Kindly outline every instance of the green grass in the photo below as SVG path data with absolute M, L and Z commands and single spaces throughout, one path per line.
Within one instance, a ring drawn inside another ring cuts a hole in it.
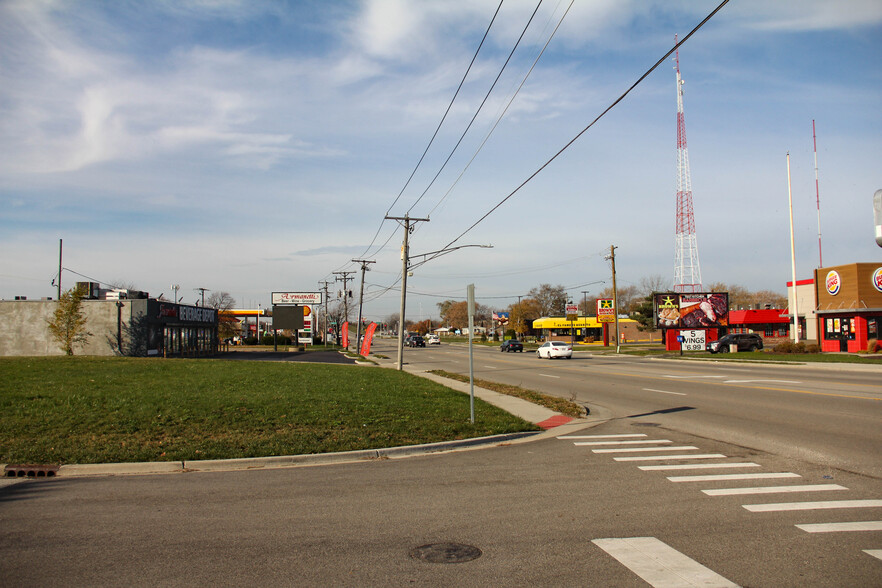
M 545 394 L 516 386 L 499 383 L 481 379 L 474 379 L 474 385 L 504 394 L 517 397 L 545 407 L 560 413 L 575 417 L 582 417 L 583 407 L 569 400 Z M 432 370 L 430 373 L 462 382 L 470 382 L 469 376 L 440 370 Z
M 406 373 L 367 366 L 344 366 L 300 363 L 211 360 L 57 357 L 49 358 L 0 358 L 0 463 L 98 463 L 235 458 L 332 452 L 434 442 L 537 429 L 535 426 L 483 402 L 476 401 L 476 424 L 470 424 L 468 397 L 433 382 Z

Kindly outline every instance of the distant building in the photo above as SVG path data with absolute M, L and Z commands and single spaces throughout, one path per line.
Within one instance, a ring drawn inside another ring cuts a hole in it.
M 146 293 L 121 290 L 96 290 L 88 289 L 89 298 L 83 300 L 81 308 L 86 320 L 86 330 L 92 334 L 84 345 L 75 347 L 74 352 L 78 355 L 109 356 L 160 356 L 193 357 L 215 354 L 218 349 L 218 314 L 215 309 L 177 304 L 150 298 Z M 50 334 L 47 324 L 52 320 L 58 303 L 51 300 L 15 300 L 0 302 L 0 322 L 4 327 L 4 335 L 0 340 L 0 356 L 40 356 L 63 355 L 60 345 Z

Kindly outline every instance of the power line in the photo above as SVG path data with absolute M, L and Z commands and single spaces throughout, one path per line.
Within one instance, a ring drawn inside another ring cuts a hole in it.
M 459 240 L 487 218 L 537 176 L 604 116 L 616 106 L 660 65 L 730 1 L 724 0 L 716 8 L 677 43 L 622 94 L 590 123 L 579 132 L 567 143 L 517 187 L 462 233 L 441 249 L 445 249 Z
M 522 40 L 540 7 L 544 0 L 539 0 L 531 16 L 493 82 L 476 111 L 455 145 L 436 174 L 423 192 L 406 212 L 410 213 L 413 209 L 422 199 L 443 171 L 471 128 L 477 117 L 482 110 Z
M 436 138 L 469 74 L 498 15 L 505 0 L 500 0 L 500 2 L 463 76 L 442 118 L 413 170 L 402 188 L 386 212 L 376 232 L 369 245 L 361 255 L 365 255 L 371 250 L 385 223 L 386 218 L 404 193 L 423 161 L 428 151 Z M 391 239 L 391 234 L 389 239 L 386 243 Z

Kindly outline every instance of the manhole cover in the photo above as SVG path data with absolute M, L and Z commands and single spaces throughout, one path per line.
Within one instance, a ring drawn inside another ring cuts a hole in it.
M 461 563 L 471 561 L 483 555 L 480 549 L 469 545 L 453 543 L 439 543 L 421 546 L 411 550 L 410 553 L 411 557 L 432 563 Z

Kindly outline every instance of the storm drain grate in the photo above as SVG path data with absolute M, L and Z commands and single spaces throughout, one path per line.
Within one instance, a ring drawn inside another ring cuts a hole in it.
M 453 543 L 438 543 L 425 545 L 412 549 L 410 552 L 411 557 L 432 563 L 441 563 L 445 564 L 458 563 L 462 563 L 474 560 L 481 556 L 482 552 L 479 548 L 469 545 Z
M 37 478 L 52 477 L 56 476 L 59 466 L 55 465 L 31 464 L 25 464 L 17 465 L 11 464 L 4 467 L 4 477 L 18 477 Z

